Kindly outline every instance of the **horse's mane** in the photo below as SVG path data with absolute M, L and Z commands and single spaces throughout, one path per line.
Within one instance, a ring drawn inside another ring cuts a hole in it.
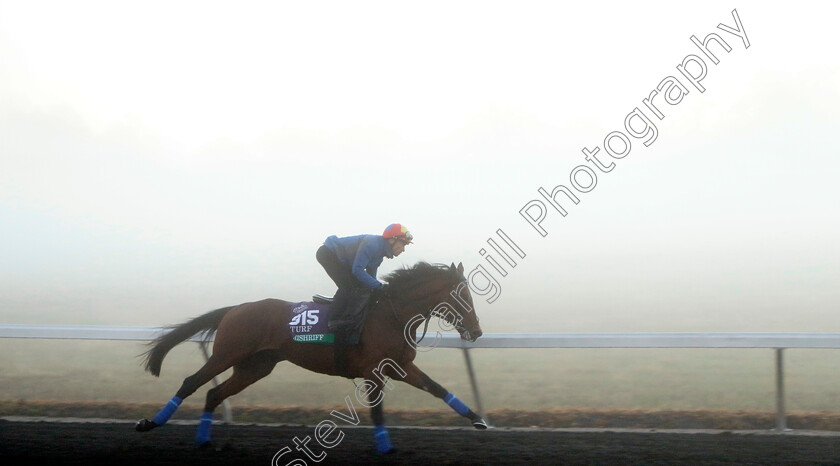
M 449 276 L 453 283 L 463 280 L 462 274 L 452 267 L 444 264 L 432 264 L 420 261 L 411 267 L 396 270 L 387 275 L 383 278 L 386 284 L 383 290 L 395 294 L 399 294 L 412 289 L 428 279 Z

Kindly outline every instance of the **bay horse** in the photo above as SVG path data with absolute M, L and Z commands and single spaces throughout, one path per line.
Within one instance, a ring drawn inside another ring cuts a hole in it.
M 137 431 L 144 432 L 165 424 L 184 399 L 217 375 L 232 367 L 234 372 L 228 379 L 208 391 L 196 438 L 197 445 L 205 447 L 211 444 L 210 428 L 214 410 L 224 400 L 270 374 L 277 363 L 287 361 L 314 372 L 351 378 L 361 377 L 365 380 L 356 390 L 357 400 L 362 388 L 370 411 L 375 428 L 375 442 L 378 453 L 390 453 L 393 449 L 384 421 L 382 401 L 384 387 L 393 388 L 386 377 L 404 382 L 444 400 L 454 411 L 470 420 L 476 429 L 487 429 L 487 423 L 456 397 L 414 365 L 417 344 L 414 338 L 420 325 L 436 315 L 458 331 L 462 339 L 473 342 L 482 334 L 462 265 L 450 266 L 420 262 L 412 267 L 397 270 L 385 277 L 386 285 L 374 293 L 367 311 L 359 345 L 347 347 L 347 373 L 340 374 L 335 365 L 333 346 L 294 341 L 289 328 L 293 303 L 277 299 L 268 299 L 215 310 L 176 326 L 150 343 L 151 349 L 145 353 L 145 369 L 155 376 L 159 376 L 163 359 L 172 348 L 202 332 L 207 337 L 215 331 L 212 354 L 202 368 L 185 379 L 175 395 L 153 419 L 140 419 L 135 426 Z M 354 416 L 354 407 L 348 406 Z

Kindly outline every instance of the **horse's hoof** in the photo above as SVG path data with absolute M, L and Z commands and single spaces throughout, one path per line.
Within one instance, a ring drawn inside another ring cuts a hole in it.
M 485 430 L 489 427 L 487 423 L 483 419 L 479 418 L 479 419 L 474 420 L 472 424 L 476 429 L 481 430 Z
M 139 432 L 144 432 L 152 430 L 154 428 L 159 426 L 158 424 L 145 418 L 138 421 L 135 426 L 135 430 Z

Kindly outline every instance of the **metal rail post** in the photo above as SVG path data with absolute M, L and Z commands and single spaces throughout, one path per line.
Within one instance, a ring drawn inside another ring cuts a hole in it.
M 778 432 L 783 432 L 788 430 L 786 424 L 785 402 L 784 383 L 783 348 L 775 348 L 776 364 L 776 430 Z
M 478 389 L 477 382 L 475 375 L 468 348 L 462 348 L 465 359 L 466 364 L 474 398 L 476 402 L 476 406 L 479 414 L 487 422 L 489 422 L 486 416 L 481 400 Z

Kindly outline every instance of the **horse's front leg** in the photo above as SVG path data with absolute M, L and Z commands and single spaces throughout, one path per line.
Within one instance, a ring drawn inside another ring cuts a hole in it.
M 473 426 L 477 429 L 487 429 L 488 425 L 482 417 L 472 411 L 469 407 L 443 387 L 429 377 L 415 365 L 412 363 L 404 368 L 408 375 L 401 380 L 420 389 L 428 392 L 447 403 L 451 408 L 459 414 L 471 420 Z
M 391 444 L 390 437 L 384 425 L 383 400 L 384 396 L 383 387 L 383 381 L 376 377 L 367 377 L 361 387 L 357 387 L 357 396 L 359 388 L 363 388 L 367 396 L 368 404 L 371 410 L 371 417 L 375 428 L 374 432 L 377 451 L 381 454 L 385 454 L 392 453 L 396 451 Z

